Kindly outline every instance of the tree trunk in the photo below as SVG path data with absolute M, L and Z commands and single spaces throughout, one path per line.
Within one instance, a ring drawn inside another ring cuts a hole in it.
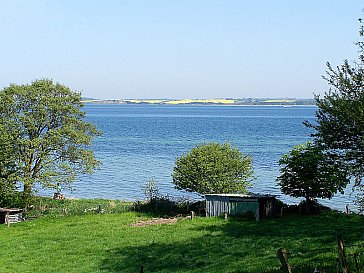
M 308 194 L 306 192 L 306 198 L 305 196 L 306 200 L 306 205 L 305 206 L 306 210 L 306 214 L 309 214 L 309 204 L 310 198 Z
M 26 184 L 24 184 L 23 198 L 24 202 L 24 213 L 26 214 L 31 204 L 30 203 L 32 195 L 32 185 Z

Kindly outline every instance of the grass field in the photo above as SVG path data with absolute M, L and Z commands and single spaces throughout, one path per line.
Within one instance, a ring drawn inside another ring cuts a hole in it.
M 290 260 L 294 272 L 312 272 L 316 266 L 321 266 L 328 272 L 336 272 L 337 266 L 336 235 L 343 234 L 348 245 L 359 245 L 363 242 L 364 220 L 362 216 L 328 212 L 320 216 L 287 216 L 283 218 L 267 219 L 258 223 L 251 219 L 245 218 L 224 220 L 220 218 L 210 218 L 198 217 L 193 220 L 182 218 L 174 224 L 162 224 L 139 227 L 129 225 L 152 217 L 145 214 L 130 212 L 103 214 L 89 212 L 82 215 L 60 216 L 48 216 L 12 225 L 8 228 L 4 225 L 0 225 L 0 272 L 139 272 L 142 263 L 146 272 L 279 272 L 280 265 L 276 255 L 278 248 L 285 247 L 290 253 Z M 347 252 L 349 261 L 353 268 L 353 253 L 364 250 L 359 246 L 349 246 Z M 358 256 L 364 260 L 364 256 Z

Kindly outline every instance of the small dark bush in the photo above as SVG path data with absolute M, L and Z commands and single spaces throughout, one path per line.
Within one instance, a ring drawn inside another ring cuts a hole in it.
M 182 214 L 189 214 L 192 210 L 198 215 L 205 215 L 205 201 L 192 202 L 188 200 L 180 199 L 181 200 L 175 199 L 167 195 L 161 195 L 160 191 L 157 183 L 153 178 L 146 182 L 142 189 L 146 197 L 147 201 L 142 202 L 138 201 L 134 203 L 134 208 L 136 211 L 152 213 L 161 216 L 174 216 Z
M 161 216 L 167 216 L 186 215 L 193 211 L 198 215 L 205 215 L 205 201 L 192 202 L 183 200 L 175 200 L 168 196 L 161 196 L 161 195 L 157 197 L 144 202 L 138 201 L 134 203 L 134 207 L 136 211 L 152 213 Z
M 321 213 L 325 211 L 329 211 L 332 210 L 328 207 L 322 205 L 316 200 L 310 200 L 308 204 L 309 209 L 307 213 L 306 206 L 306 201 L 304 200 L 299 203 L 300 204 L 294 205 L 287 205 L 285 204 L 283 205 L 284 213 L 296 214 L 309 215 L 316 215 Z
M 187 210 L 192 211 L 194 211 L 197 215 L 204 216 L 206 215 L 206 201 L 204 200 L 200 200 L 202 201 L 191 202 L 193 203 L 189 204 L 189 210 L 187 207 Z

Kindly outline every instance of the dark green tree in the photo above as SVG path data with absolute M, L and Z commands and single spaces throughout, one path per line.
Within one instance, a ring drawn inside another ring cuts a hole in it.
M 47 79 L 34 81 L 30 84 L 19 85 L 13 84 L 0 91 L 0 134 L 4 136 L 3 142 L 11 143 L 13 155 L 10 162 L 6 162 L 3 157 L 0 166 L 11 164 L 15 177 L 16 182 L 23 185 L 24 192 L 24 199 L 27 205 L 35 184 L 39 183 L 45 188 L 55 188 L 57 183 L 64 185 L 70 185 L 77 175 L 83 173 L 91 173 L 99 163 L 95 158 L 92 151 L 88 147 L 94 137 L 100 134 L 93 124 L 84 121 L 85 114 L 82 110 L 81 95 L 65 86 Z M 6 153 L 7 145 L 0 145 L 1 153 Z
M 332 155 L 328 156 L 319 146 L 308 143 L 294 147 L 290 153 L 283 156 L 279 162 L 281 175 L 277 179 L 282 192 L 283 193 L 295 197 L 305 197 L 306 209 L 308 211 L 309 202 L 317 198 L 330 198 L 337 192 L 343 193 L 345 187 L 350 181 L 347 177 L 347 170 L 336 155 Z
M 252 164 L 252 157 L 242 154 L 239 149 L 233 147 L 229 144 L 210 143 L 206 144 L 201 144 L 192 149 L 188 154 L 178 157 L 172 175 L 174 183 L 177 189 L 184 190 L 201 194 L 226 193 L 246 193 L 246 188 L 250 186 L 251 178 L 253 173 Z
M 15 176 L 16 178 L 15 153 L 16 155 L 15 147 L 15 143 L 11 142 L 11 137 L 6 133 L 3 126 L 0 126 L 0 161 L 0 207 L 13 206 L 15 205 L 14 202 L 18 195 L 17 196 L 16 188 L 17 190 Z
M 355 44 L 358 46 L 358 60 L 351 65 L 346 59 L 343 65 L 334 68 L 327 62 L 327 75 L 323 77 L 327 82 L 330 88 L 322 97 L 318 95 L 315 97 L 318 108 L 316 115 L 316 123 L 310 123 L 306 122 L 306 125 L 315 129 L 313 136 L 318 144 L 329 154 L 337 156 L 349 169 L 351 177 L 355 178 L 355 186 L 360 186 L 364 175 L 364 73 L 364 45 L 363 41 L 359 41 Z M 361 26 L 360 29 L 360 37 L 363 37 L 363 26 L 360 19 Z

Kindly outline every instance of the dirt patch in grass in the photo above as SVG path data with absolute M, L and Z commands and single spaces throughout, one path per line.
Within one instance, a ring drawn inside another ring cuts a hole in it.
M 179 218 L 173 217 L 175 218 L 154 218 L 147 220 L 140 221 L 136 223 L 130 225 L 130 226 L 137 227 L 142 227 L 151 225 L 166 224 L 173 224 L 177 222 Z

